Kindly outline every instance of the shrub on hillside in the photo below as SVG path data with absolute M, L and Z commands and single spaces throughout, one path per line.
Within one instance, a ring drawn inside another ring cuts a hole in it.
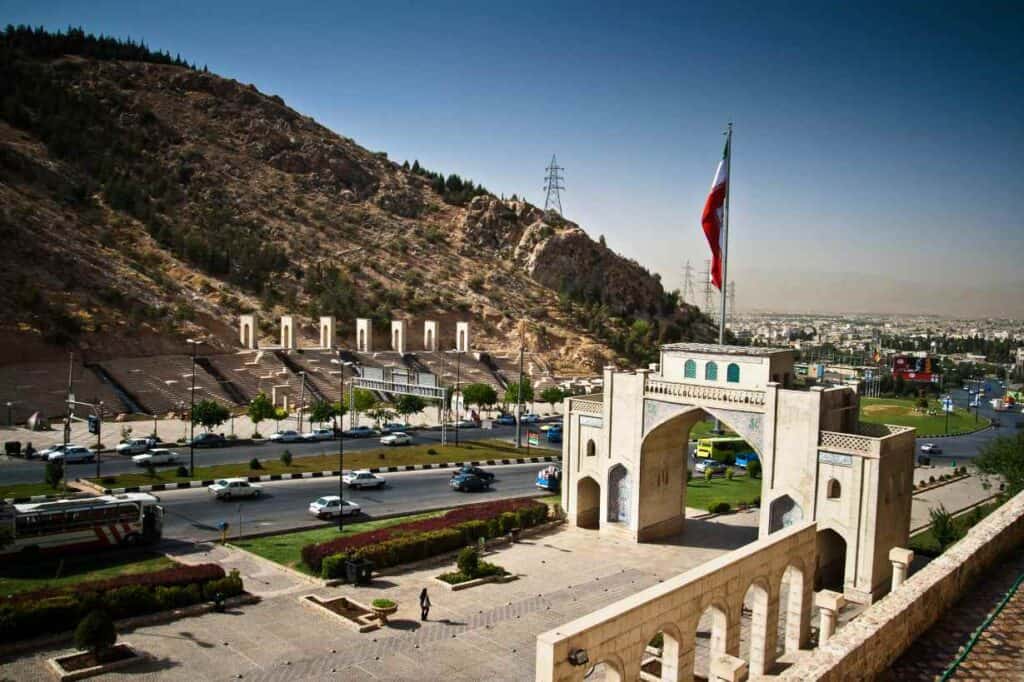
M 709 511 L 713 513 L 725 513 L 730 511 L 731 507 L 730 503 L 725 501 L 718 501 L 720 502 L 715 502 L 709 505 Z

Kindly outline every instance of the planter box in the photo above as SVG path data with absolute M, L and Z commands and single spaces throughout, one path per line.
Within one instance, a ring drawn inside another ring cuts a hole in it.
M 69 669 L 64 667 L 82 657 L 92 655 L 85 652 L 78 652 L 48 659 L 48 664 L 60 680 L 76 680 L 107 673 L 124 668 L 148 659 L 146 655 L 136 650 L 129 643 L 118 643 L 112 648 L 123 657 L 110 662 L 79 668 L 73 666 Z
M 503 583 L 510 582 L 517 579 L 519 575 L 513 574 L 501 576 L 490 576 L 474 579 L 456 584 L 452 584 L 442 580 L 436 576 L 431 579 L 448 591 L 458 591 L 489 583 Z
M 372 608 L 346 597 L 340 597 L 324 600 L 315 595 L 307 595 L 300 598 L 300 602 L 304 605 L 317 610 L 318 612 L 340 621 L 350 628 L 361 633 L 369 632 L 380 628 L 382 624 Z

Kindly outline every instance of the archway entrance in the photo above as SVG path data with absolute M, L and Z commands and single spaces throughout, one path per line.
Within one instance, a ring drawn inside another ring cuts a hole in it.
M 433 334 L 433 329 L 428 329 L 426 333 L 426 351 L 435 351 L 434 343 Z
M 576 500 L 577 510 L 576 527 L 595 530 L 599 528 L 600 508 L 600 485 L 591 477 L 586 477 L 579 480 L 577 487 L 577 495 Z
M 820 590 L 825 589 L 840 592 L 844 591 L 847 543 L 839 533 L 831 529 L 825 529 L 817 533 L 817 566 L 815 584 L 815 589 Z
M 688 467 L 689 433 L 692 427 L 706 415 L 699 409 L 690 409 L 657 425 L 646 434 L 642 443 L 639 473 L 639 508 L 637 528 L 637 540 L 643 542 L 677 535 L 683 531 L 685 518 L 687 474 Z
M 769 533 L 775 532 L 799 522 L 803 520 L 803 514 L 802 509 L 799 504 L 788 495 L 784 495 L 772 501 L 770 506 L 769 527 Z
M 807 643 L 809 632 L 810 595 L 806 583 L 803 569 L 795 564 L 790 564 L 786 569 L 780 582 L 779 611 L 779 630 L 780 636 L 777 648 L 777 655 L 795 652 Z
M 610 469 L 608 476 L 608 511 L 607 522 L 629 524 L 629 516 L 631 501 L 631 482 L 628 470 L 620 463 Z
M 366 350 L 366 339 L 365 330 L 359 330 L 358 334 L 357 345 L 357 349 L 362 352 Z
M 711 659 L 727 652 L 727 641 L 729 626 L 727 613 L 723 607 L 716 605 L 711 605 L 704 611 L 698 620 L 695 643 L 695 651 L 694 678 L 710 679 L 710 663 Z
M 250 325 L 244 324 L 242 328 L 242 337 L 243 347 L 248 348 L 252 348 L 252 342 L 251 337 L 252 333 Z

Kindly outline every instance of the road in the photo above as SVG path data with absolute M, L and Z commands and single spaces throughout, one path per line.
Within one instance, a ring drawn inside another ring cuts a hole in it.
M 216 525 L 223 521 L 230 523 L 229 536 L 237 536 L 240 514 L 243 533 L 278 531 L 318 523 L 307 511 L 308 504 L 320 496 L 338 494 L 338 479 L 305 479 L 264 483 L 261 498 L 224 502 L 214 501 L 205 488 L 159 492 L 158 495 L 165 510 L 164 536 L 171 539 L 193 541 L 221 537 Z M 392 514 L 542 493 L 535 485 L 536 474 L 542 464 L 496 466 L 488 469 L 497 475 L 490 492 L 470 493 L 455 492 L 447 486 L 452 471 L 434 470 L 383 474 L 388 486 L 378 490 L 344 490 L 344 498 L 359 503 L 365 514 L 352 520 Z
M 338 442 L 334 440 L 315 443 L 264 443 L 228 447 L 195 449 L 196 466 L 203 466 L 250 461 L 254 457 L 262 459 L 277 458 L 283 450 L 288 449 L 295 457 L 337 453 Z M 15 459 L 0 465 L 0 483 L 8 484 L 25 483 L 37 483 L 42 480 L 44 465 L 40 460 L 27 461 Z M 514 441 L 515 427 L 496 425 L 492 430 L 477 429 L 460 429 L 460 442 L 488 439 Z M 107 453 L 102 456 L 101 469 L 103 476 L 124 473 L 137 473 L 141 470 L 131 461 L 130 457 Z M 380 448 L 379 437 L 360 439 L 344 439 L 345 452 L 351 452 Z M 96 464 L 68 464 L 67 471 L 68 479 L 96 477 Z M 410 431 L 415 444 L 441 443 L 441 431 Z M 188 465 L 189 451 L 187 447 L 174 446 L 169 448 L 181 454 L 183 464 Z M 550 449 L 557 449 L 561 446 L 549 446 L 542 436 L 541 446 Z M 448 443 L 454 443 L 454 433 L 449 429 L 447 436 Z M 525 427 L 523 434 L 524 447 L 522 456 L 526 458 L 525 437 Z

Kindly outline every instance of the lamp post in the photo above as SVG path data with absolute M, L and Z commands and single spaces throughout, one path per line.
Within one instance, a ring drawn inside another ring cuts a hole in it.
M 305 371 L 299 371 L 300 381 L 300 391 L 297 412 L 297 430 L 301 435 L 302 431 L 303 408 L 304 404 L 304 393 L 305 379 L 306 375 Z
M 461 356 L 463 352 L 457 349 L 447 352 L 455 353 L 457 358 L 456 385 L 455 393 L 459 395 L 453 395 L 453 399 L 455 403 L 455 445 L 459 446 L 459 424 L 460 416 L 459 403 L 461 399 Z
M 189 469 L 190 477 L 194 477 L 194 410 L 196 358 L 197 346 L 201 341 L 189 338 L 186 342 L 192 345 L 192 351 L 191 355 L 192 359 L 191 387 L 190 394 L 189 429 L 189 451 L 190 465 Z
M 340 534 L 343 530 L 344 525 L 343 516 L 343 465 L 344 459 L 343 436 L 343 429 L 341 409 L 344 397 L 344 377 L 345 367 L 354 366 L 355 363 L 341 360 L 342 352 L 339 348 L 338 352 L 339 356 L 338 360 L 331 359 L 332 363 L 339 365 L 340 369 L 339 378 L 339 384 L 338 437 L 339 445 L 338 449 L 339 463 L 338 484 L 339 498 L 338 530 Z M 352 400 L 350 400 L 350 411 L 352 408 Z

